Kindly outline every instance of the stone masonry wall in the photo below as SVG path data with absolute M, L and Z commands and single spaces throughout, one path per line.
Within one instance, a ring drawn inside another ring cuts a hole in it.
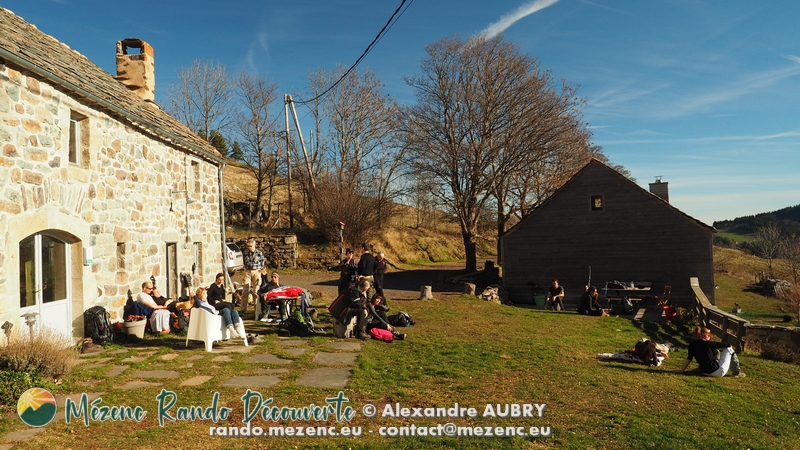
M 73 285 L 82 286 L 82 292 L 73 292 L 72 318 L 77 322 L 84 309 L 98 303 L 113 312 L 121 312 L 127 290 L 138 294 L 141 282 L 153 275 L 160 285 L 164 285 L 167 269 L 165 251 L 167 242 L 177 243 L 177 272 L 189 272 L 193 261 L 193 243 L 200 243 L 201 257 L 199 270 L 203 283 L 210 283 L 215 273 L 222 269 L 218 173 L 217 166 L 134 130 L 110 115 L 83 104 L 45 83 L 5 66 L 0 66 L 0 319 L 18 323 L 19 297 L 19 240 L 43 230 L 57 230 L 93 250 L 93 263 L 86 267 L 72 267 Z M 68 162 L 70 112 L 86 117 L 84 133 L 89 133 L 87 159 L 82 165 Z

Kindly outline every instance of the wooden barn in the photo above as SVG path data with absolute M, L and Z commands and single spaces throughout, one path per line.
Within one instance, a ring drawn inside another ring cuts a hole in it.
M 649 192 L 598 160 L 592 160 L 530 215 L 507 232 L 501 239 L 503 284 L 513 303 L 532 303 L 532 282 L 540 286 L 539 294 L 544 294 L 555 277 L 565 289 L 565 304 L 574 306 L 589 282 L 599 288 L 602 297 L 607 281 L 650 283 L 649 297 L 663 294 L 665 285 L 671 286 L 670 305 L 687 305 L 693 295 L 689 282 L 690 277 L 698 277 L 703 292 L 714 302 L 714 284 L 712 236 L 716 230 L 669 205 L 667 183 L 651 183 Z

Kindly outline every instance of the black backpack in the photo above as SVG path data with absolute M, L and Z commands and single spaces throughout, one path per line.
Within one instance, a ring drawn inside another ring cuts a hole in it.
M 633 314 L 636 310 L 631 301 L 628 297 L 621 297 L 619 304 L 619 314 L 626 315 Z
M 282 321 L 279 328 L 284 329 L 288 332 L 290 336 L 306 337 L 312 334 L 314 332 L 309 325 L 300 321 L 294 317 L 290 317 Z
M 410 326 L 415 324 L 415 323 L 412 317 L 408 312 L 401 311 L 394 315 L 388 317 L 390 325 L 398 327 L 405 327 Z
M 112 342 L 113 338 L 113 334 L 110 322 L 110 317 L 106 309 L 101 306 L 93 306 L 84 312 L 84 337 L 92 339 L 93 343 L 100 345 L 107 342 Z

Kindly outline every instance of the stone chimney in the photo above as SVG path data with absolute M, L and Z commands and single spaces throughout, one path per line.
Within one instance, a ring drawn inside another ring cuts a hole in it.
M 127 38 L 116 43 L 116 74 L 115 78 L 128 88 L 150 104 L 157 107 L 154 100 L 155 94 L 154 53 L 153 48 L 143 40 L 136 38 Z M 129 54 L 129 49 L 138 49 L 138 53 Z
M 669 198 L 668 183 L 661 180 L 661 176 L 657 176 L 655 182 L 649 184 L 649 191 L 660 198 L 669 203 Z

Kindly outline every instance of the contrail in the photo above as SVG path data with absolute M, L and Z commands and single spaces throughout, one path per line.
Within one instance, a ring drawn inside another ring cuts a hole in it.
M 513 25 L 518 21 L 529 15 L 539 11 L 558 2 L 560 0 L 535 0 L 521 6 L 511 13 L 504 16 L 498 21 L 488 26 L 483 32 L 489 40 L 501 33 Z

